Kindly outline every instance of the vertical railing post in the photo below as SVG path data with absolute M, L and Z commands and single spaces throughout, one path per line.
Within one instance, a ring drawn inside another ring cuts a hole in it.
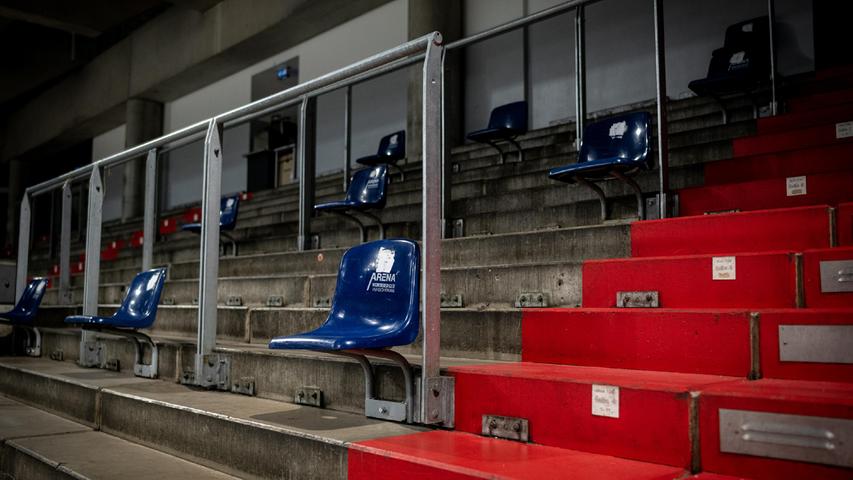
M 441 195 L 442 183 L 442 128 L 441 121 L 443 72 L 442 67 L 443 48 L 441 35 L 435 32 L 426 51 L 423 69 L 422 106 L 422 157 L 423 173 L 422 232 L 421 289 L 423 340 L 419 419 L 423 423 L 453 426 L 453 378 L 440 376 L 440 311 L 442 215 Z
M 576 148 L 579 152 L 581 143 L 586 113 L 585 69 L 585 40 L 584 25 L 585 21 L 584 6 L 580 5 L 576 7 L 574 28 L 575 38 L 575 87 L 576 133 Z
M 72 302 L 70 284 L 70 254 L 71 232 L 71 222 L 73 195 L 70 181 L 66 181 L 63 185 L 61 191 L 60 249 L 59 262 L 59 302 L 65 305 L 70 305 Z
M 298 250 L 303 251 L 311 248 L 311 235 L 310 224 L 314 201 L 314 188 L 315 166 L 313 151 L 314 147 L 314 106 L 316 102 L 315 98 L 305 96 L 302 100 L 300 108 L 300 119 L 298 127 L 297 154 L 297 167 L 299 175 L 298 222 Z
M 344 141 L 343 164 L 343 191 L 346 192 L 348 188 L 351 171 L 351 160 L 352 128 L 351 124 L 352 120 L 352 114 L 351 110 L 352 104 L 352 86 L 348 85 L 345 89 L 344 110 Z
M 17 260 L 16 283 L 16 301 L 19 300 L 24 291 L 27 283 L 28 261 L 30 242 L 31 217 L 30 194 L 25 192 L 21 202 L 18 235 L 18 249 Z
M 656 81 L 657 122 L 658 138 L 657 144 L 659 159 L 659 193 L 658 197 L 659 219 L 667 218 L 669 201 L 668 195 L 669 187 L 668 154 L 667 96 L 666 79 L 665 45 L 663 0 L 653 0 L 654 12 L 655 51 Z
M 776 56 L 775 33 L 774 25 L 775 23 L 775 4 L 774 0 L 768 0 L 768 21 L 769 43 L 770 71 L 771 98 L 770 105 L 770 113 L 772 116 L 776 116 L 778 112 L 776 77 Z
M 83 308 L 82 314 L 93 316 L 98 315 L 99 297 L 100 251 L 102 228 L 102 211 L 104 194 L 101 167 L 95 166 L 90 173 L 87 215 L 87 222 L 84 275 Z M 81 334 L 79 362 L 82 367 L 99 366 L 97 359 L 87 354 L 87 346 L 94 333 L 83 330 Z
M 157 161 L 158 155 L 156 149 L 150 149 L 147 155 L 145 167 L 144 213 L 143 232 L 142 261 L 142 271 L 151 270 L 153 262 L 153 250 L 156 237 L 156 217 L 157 213 L 156 208 L 157 180 Z
M 210 365 L 206 357 L 212 353 L 216 342 L 217 318 L 217 299 L 219 259 L 219 239 L 220 231 L 219 224 L 221 188 L 222 154 L 222 125 L 214 117 L 209 123 L 204 143 L 203 166 L 202 212 L 201 219 L 199 275 L 197 349 L 195 359 L 195 383 L 200 386 L 211 387 L 218 387 L 221 378 L 210 373 L 217 365 Z

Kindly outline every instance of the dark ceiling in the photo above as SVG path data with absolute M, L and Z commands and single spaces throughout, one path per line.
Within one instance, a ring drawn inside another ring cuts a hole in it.
M 78 0 L 0 0 L 0 45 L 4 46 L 0 51 L 0 116 L 22 104 L 84 64 L 128 35 L 138 27 L 169 8 L 184 8 L 203 12 L 222 0 Z

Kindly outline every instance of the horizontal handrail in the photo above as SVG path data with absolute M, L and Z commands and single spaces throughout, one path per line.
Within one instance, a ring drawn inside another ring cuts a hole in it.
M 145 154 L 150 150 L 168 145 L 195 134 L 204 133 L 211 121 L 222 124 L 238 121 L 245 122 L 272 109 L 283 108 L 282 104 L 287 101 L 300 98 L 324 87 L 341 83 L 347 79 L 398 60 L 425 51 L 433 36 L 429 34 L 367 58 L 354 64 L 342 68 L 261 99 L 201 121 L 78 168 L 57 177 L 27 188 L 26 193 L 32 197 L 62 186 L 65 181 L 86 178 L 93 168 L 111 167 Z

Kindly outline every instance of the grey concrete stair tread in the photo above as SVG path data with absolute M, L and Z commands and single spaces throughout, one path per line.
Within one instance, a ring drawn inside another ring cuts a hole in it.
M 128 480 L 158 478 L 230 479 L 235 477 L 105 433 L 94 431 L 86 426 L 30 406 L 4 398 L 0 398 L 0 437 L 3 442 L 3 471 L 17 478 L 36 478 L 42 474 L 58 477 L 85 479 L 109 479 L 120 478 Z
M 148 380 L 101 387 L 98 378 L 114 372 L 81 368 L 71 363 L 25 358 L 0 360 L 0 382 L 4 391 L 12 389 L 13 378 L 50 389 L 50 399 L 41 398 L 38 391 L 16 391 L 27 400 L 41 405 L 72 394 L 89 399 L 89 408 L 76 414 L 96 418 L 98 427 L 104 432 L 245 478 L 311 478 L 324 479 L 345 478 L 347 446 L 351 442 L 424 431 L 419 427 L 370 419 L 361 415 L 284 403 L 280 401 L 198 389 L 158 380 Z M 58 404 L 60 414 L 74 416 L 75 412 Z M 19 373 L 18 377 L 8 375 L 10 370 Z M 77 379 L 82 375 L 86 375 L 85 381 Z

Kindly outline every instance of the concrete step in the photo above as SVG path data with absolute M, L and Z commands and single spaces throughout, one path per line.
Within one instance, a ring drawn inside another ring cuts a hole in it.
M 35 479 L 40 478 L 103 479 L 121 478 L 131 480 L 137 479 L 164 478 L 230 479 L 238 478 L 102 432 L 94 431 L 90 427 L 0 396 L 0 441 L 0 471 L 8 478 Z
M 734 157 L 741 157 L 753 155 L 769 154 L 791 150 L 848 143 L 853 141 L 853 136 L 839 136 L 837 130 L 837 124 L 833 122 L 827 122 L 816 125 L 801 127 L 795 131 L 777 132 L 749 136 L 742 138 L 733 139 L 733 149 Z
M 530 440 L 534 443 L 690 469 L 695 468 L 699 453 L 695 446 L 696 426 L 691 418 L 698 400 L 691 392 L 716 383 L 731 382 L 733 377 L 529 363 L 453 367 L 448 370 L 456 379 L 456 430 L 474 433 L 482 432 L 483 415 L 498 415 L 528 419 Z
M 555 262 L 545 262 L 459 267 L 446 267 L 442 269 L 442 290 L 450 295 L 462 294 L 465 305 L 474 306 L 512 306 L 519 294 L 527 292 L 541 292 L 546 295 L 548 306 L 572 306 L 580 304 L 580 261 Z M 281 296 L 285 306 L 306 306 L 327 305 L 334 292 L 337 274 L 297 274 L 245 275 L 234 277 L 220 277 L 218 281 L 218 304 L 224 304 L 232 297 L 240 297 L 243 305 L 266 305 L 270 296 Z M 190 305 L 196 301 L 198 296 L 198 279 L 167 280 L 161 298 L 167 303 Z M 99 302 L 103 304 L 119 304 L 126 295 L 127 282 L 116 283 L 102 283 L 99 287 Z M 77 286 L 71 288 L 71 304 L 82 304 L 84 288 Z M 51 289 L 46 292 L 43 303 L 58 305 L 58 289 Z
M 831 246 L 833 210 L 826 206 L 792 208 L 685 217 L 636 222 L 631 225 L 631 257 L 679 255 L 710 254 L 787 250 L 801 251 L 807 249 Z
M 837 144 L 762 155 L 716 161 L 705 165 L 705 185 L 717 185 L 775 178 L 782 178 L 805 175 L 849 171 L 850 163 L 849 159 L 853 153 L 853 145 L 847 144 Z
M 441 319 L 442 332 L 441 349 L 446 356 L 473 359 L 516 361 L 521 357 L 521 309 L 511 308 L 442 308 Z M 301 333 L 318 327 L 328 318 L 329 308 L 311 308 L 237 307 L 219 306 L 217 317 L 217 341 L 234 344 L 250 344 L 264 349 L 273 337 Z M 153 335 L 168 338 L 192 338 L 196 336 L 198 321 L 198 310 L 197 306 L 161 305 L 158 309 L 156 322 L 148 332 Z M 81 308 L 74 306 L 46 306 L 40 309 L 36 325 L 51 328 L 65 328 L 64 317 L 81 313 Z M 420 354 L 421 338 L 417 338 L 413 345 L 397 347 L 398 351 L 408 354 Z M 98 313 L 103 316 L 113 315 L 119 305 L 102 305 Z
M 844 246 L 853 246 L 853 202 L 839 204 L 836 209 L 837 245 Z
M 853 447 L 848 440 L 853 423 L 853 384 L 764 379 L 756 381 L 742 381 L 706 387 L 699 396 L 699 424 L 702 468 L 708 471 L 759 479 L 799 479 L 803 478 L 848 479 L 853 473 Z
M 781 178 L 773 178 L 682 189 L 679 192 L 679 206 L 681 214 L 686 216 L 717 212 L 760 210 L 779 208 L 788 208 L 813 205 L 828 205 L 833 206 L 853 200 L 853 169 L 843 172 L 812 174 L 795 177 Z
M 790 113 L 777 116 L 759 119 L 757 125 L 757 133 L 762 134 L 766 134 L 794 130 L 798 130 L 802 128 L 827 123 L 845 122 L 853 120 L 853 104 L 841 104 L 799 113 Z
M 708 374 L 756 378 L 759 374 L 757 339 L 753 342 L 758 321 L 756 315 L 746 311 L 722 310 L 686 310 L 645 308 L 593 309 L 525 309 L 522 314 L 522 358 L 524 362 L 530 362 L 668 372 Z
M 482 479 L 486 478 L 519 479 L 581 478 L 590 479 L 669 479 L 682 478 L 686 473 L 682 469 L 533 444 L 508 441 L 449 431 L 433 431 L 392 437 L 353 443 L 350 447 L 348 479 L 353 480 L 412 478 L 425 478 Z
M 843 308 L 853 306 L 853 290 L 850 286 L 850 275 L 853 264 L 853 246 L 846 247 L 816 249 L 803 251 L 803 275 L 804 302 L 806 306 L 816 308 Z
M 102 370 L 83 369 L 66 362 L 13 358 L 0 361 L 0 392 L 96 428 L 102 432 L 127 439 L 215 469 L 248 478 L 292 478 L 325 480 L 346 478 L 348 445 L 352 442 L 423 431 L 416 427 L 367 419 L 363 416 L 220 392 L 202 391 L 157 380 L 146 380 Z
M 759 314 L 760 331 L 760 367 L 762 376 L 766 378 L 842 382 L 853 384 L 853 312 L 849 306 L 845 309 L 818 309 L 814 308 L 802 309 L 772 310 L 764 311 Z
M 618 257 L 627 255 L 628 224 L 609 224 L 603 225 L 506 234 L 474 236 L 447 239 L 442 242 L 442 265 L 457 267 L 487 265 L 504 263 L 509 259 L 522 263 L 550 261 L 558 258 L 564 260 L 581 260 L 585 258 Z M 219 274 L 224 277 L 247 275 L 263 275 L 283 272 L 311 274 L 336 273 L 344 248 L 334 248 L 299 252 L 288 252 L 220 257 Z M 198 260 L 168 263 L 170 279 L 198 278 L 199 269 Z M 137 264 L 126 268 L 102 268 L 100 280 L 109 283 L 128 279 L 139 270 Z M 115 263 L 103 265 L 114 267 Z
M 323 393 L 323 402 L 326 409 L 364 415 L 364 381 L 362 369 L 356 362 L 343 357 L 308 351 L 275 351 L 268 349 L 268 337 L 260 344 L 250 344 L 239 342 L 218 341 L 213 353 L 227 355 L 231 363 L 230 372 L 233 385 L 253 384 L 256 397 L 294 403 L 296 392 L 307 386 L 319 388 Z M 160 335 L 153 337 L 159 347 L 159 378 L 165 383 L 179 383 L 184 373 L 193 369 L 196 335 L 170 336 Z M 44 356 L 60 351 L 66 364 L 79 360 L 80 330 L 42 328 Z M 382 398 L 403 399 L 403 380 L 400 368 L 385 361 L 372 361 L 377 378 L 377 394 Z M 122 372 L 131 372 L 136 350 L 127 339 L 99 333 L 98 338 L 103 343 L 106 359 L 117 360 Z M 488 359 L 441 357 L 442 366 L 481 364 L 495 362 Z M 420 351 L 411 349 L 400 349 L 417 373 L 420 369 Z M 450 339 L 451 345 L 464 344 L 465 339 Z
M 586 261 L 583 268 L 583 307 L 610 308 L 616 306 L 618 292 L 655 291 L 659 293 L 660 306 L 666 308 L 791 308 L 803 306 L 795 254 L 788 252 L 767 252 L 763 253 L 744 253 L 723 256 L 701 255 L 638 258 Z

